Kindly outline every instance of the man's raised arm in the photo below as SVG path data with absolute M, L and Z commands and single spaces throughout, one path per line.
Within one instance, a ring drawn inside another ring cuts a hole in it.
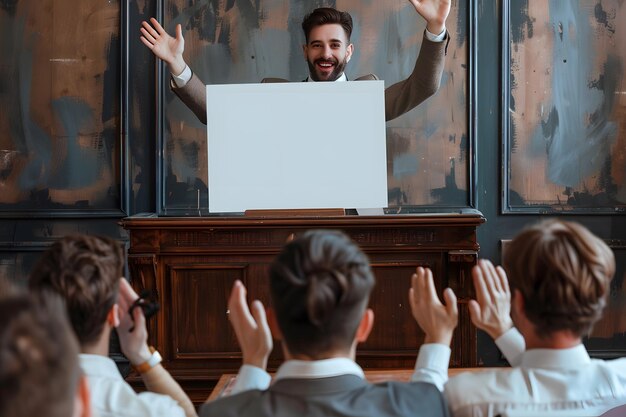
M 416 10 L 427 22 L 427 26 L 424 39 L 412 74 L 406 79 L 390 86 L 385 91 L 385 117 L 387 121 L 394 119 L 411 110 L 428 98 L 436 93 L 439 87 L 443 72 L 449 35 L 446 30 L 445 23 L 450 11 L 451 0 L 409 0 Z
M 418 267 L 412 278 L 409 293 L 409 300 L 413 317 L 425 334 L 424 344 L 420 348 L 412 381 L 427 382 L 435 385 L 442 392 L 448 377 L 448 369 L 451 351 L 450 346 L 454 330 L 458 322 L 458 313 L 457 300 L 453 291 L 449 288 L 444 291 L 445 307 L 441 302 L 436 293 L 432 272 L 429 268 Z
M 170 84 L 172 90 L 194 113 L 199 118 L 202 123 L 206 124 L 206 100 L 205 85 L 191 70 L 184 60 L 183 56 L 184 48 L 184 38 L 182 34 L 182 28 L 179 23 L 176 27 L 176 38 L 169 35 L 156 19 L 151 18 L 149 23 L 145 21 L 142 22 L 141 33 L 141 40 L 154 54 L 158 58 L 164 61 L 167 65 L 172 77 Z

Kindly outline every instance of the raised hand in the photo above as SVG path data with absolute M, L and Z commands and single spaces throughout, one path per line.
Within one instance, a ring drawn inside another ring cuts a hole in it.
M 129 307 L 139 298 L 126 279 L 120 278 L 120 286 L 118 304 L 120 319 L 120 323 L 117 329 L 121 350 L 133 365 L 138 365 L 148 360 L 151 355 L 147 342 L 148 337 L 145 318 L 141 308 L 133 308 L 134 323 L 128 312 Z M 129 329 L 134 325 L 134 329 L 131 333 Z
M 453 332 L 457 325 L 458 321 L 458 315 L 457 300 L 453 291 L 449 288 L 444 291 L 445 307 L 441 302 L 436 293 L 432 272 L 429 268 L 418 267 L 415 274 L 412 277 L 412 286 L 409 292 L 409 300 L 413 316 L 426 335 L 424 343 L 441 343 L 449 346 L 452 338 Z
M 409 0 L 416 10 L 427 22 L 427 30 L 437 36 L 445 30 L 445 23 L 450 11 L 451 5 L 451 0 Z
M 143 21 L 140 30 L 142 35 L 140 39 L 156 56 L 168 64 L 170 72 L 175 75 L 179 75 L 185 69 L 186 64 L 183 58 L 184 46 L 184 39 L 182 33 L 182 28 L 179 23 L 176 27 L 176 38 L 170 36 L 159 23 L 156 19 L 151 18 L 150 23 Z
M 246 289 L 241 281 L 237 280 L 234 284 L 228 301 L 229 319 L 233 327 L 243 355 L 243 363 L 261 368 L 266 369 L 268 359 L 273 347 L 273 342 L 271 332 L 267 320 L 264 307 L 260 301 L 256 300 L 251 305 L 253 311 L 250 311 L 246 299 Z
M 511 295 L 506 274 L 503 268 L 499 266 L 496 269 L 491 262 L 487 260 L 480 260 L 476 266 L 472 269 L 472 274 L 477 300 L 470 300 L 469 305 L 469 310 L 471 319 L 475 326 L 489 334 L 495 340 L 512 327 L 513 323 L 510 315 L 511 309 Z

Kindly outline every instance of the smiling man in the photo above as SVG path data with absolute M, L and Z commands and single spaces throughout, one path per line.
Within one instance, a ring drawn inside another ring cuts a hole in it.
M 406 79 L 392 85 L 385 90 L 385 120 L 391 120 L 409 111 L 437 92 L 443 71 L 449 35 L 444 25 L 450 11 L 451 0 L 409 0 L 419 15 L 423 17 L 427 23 L 424 39 L 412 74 Z M 339 11 L 333 8 L 318 8 L 304 18 L 302 25 L 306 41 L 303 50 L 309 69 L 309 75 L 305 81 L 348 81 L 345 69 L 356 47 L 350 42 L 353 25 L 352 18 L 349 13 Z M 166 62 L 172 77 L 170 85 L 175 94 L 191 109 L 202 122 L 206 124 L 206 92 L 205 85 L 187 65 L 183 57 L 184 40 L 180 23 L 176 27 L 176 37 L 171 37 L 155 19 L 151 17 L 150 22 L 143 21 L 141 29 L 141 41 L 159 58 Z M 376 75 L 370 74 L 354 80 L 378 80 Z M 276 78 L 266 78 L 261 82 L 286 82 L 287 80 Z

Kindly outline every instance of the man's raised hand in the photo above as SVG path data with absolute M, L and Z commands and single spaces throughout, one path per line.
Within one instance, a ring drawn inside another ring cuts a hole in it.
M 416 10 L 427 22 L 427 30 L 435 35 L 441 34 L 445 29 L 445 23 L 450 11 L 451 5 L 451 0 L 409 0 Z
M 413 316 L 426 335 L 424 343 L 440 343 L 449 346 L 452 338 L 453 332 L 457 325 L 458 321 L 458 315 L 457 300 L 453 291 L 449 288 L 444 291 L 445 307 L 441 302 L 437 296 L 431 270 L 427 268 L 418 267 L 415 274 L 412 277 L 412 285 L 409 291 L 409 299 Z
M 253 301 L 250 312 L 246 299 L 246 289 L 242 282 L 238 280 L 234 284 L 228 302 L 228 317 L 234 329 L 239 344 L 242 351 L 244 364 L 258 367 L 264 370 L 266 369 L 268 359 L 273 347 L 273 342 L 271 332 L 267 320 L 263 304 L 258 300 Z
M 130 285 L 125 278 L 120 278 L 120 282 L 118 304 L 120 322 L 117 329 L 121 350 L 133 365 L 138 365 L 148 360 L 151 355 L 147 342 L 148 336 L 144 314 L 141 308 L 135 308 L 132 310 L 133 318 L 131 318 L 128 311 L 130 307 L 139 297 Z M 130 330 L 134 325 L 134 329 L 131 333 Z
M 141 41 L 159 58 L 168 64 L 170 72 L 175 75 L 182 73 L 186 66 L 183 56 L 184 48 L 184 39 L 182 33 L 182 28 L 179 23 L 176 27 L 176 38 L 170 36 L 159 23 L 156 19 L 150 17 L 150 23 L 143 21 L 140 29 L 141 33 Z
M 503 268 L 499 266 L 496 269 L 491 262 L 487 260 L 479 260 L 478 264 L 472 269 L 472 274 L 477 300 L 470 300 L 469 305 L 469 310 L 471 319 L 475 326 L 489 334 L 495 340 L 512 327 L 513 325 L 510 314 L 511 310 L 511 295 L 506 274 Z

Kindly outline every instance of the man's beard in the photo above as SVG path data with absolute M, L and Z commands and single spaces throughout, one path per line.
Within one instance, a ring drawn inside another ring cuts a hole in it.
M 317 59 L 316 61 L 312 62 L 308 60 L 307 61 L 311 78 L 315 81 L 334 81 L 338 79 L 344 71 L 347 63 L 347 56 L 342 62 L 338 62 L 338 60 L 334 59 Z M 320 62 L 328 62 L 334 64 L 335 66 L 333 70 L 329 75 L 328 78 L 322 79 L 317 72 L 317 68 L 316 64 Z

